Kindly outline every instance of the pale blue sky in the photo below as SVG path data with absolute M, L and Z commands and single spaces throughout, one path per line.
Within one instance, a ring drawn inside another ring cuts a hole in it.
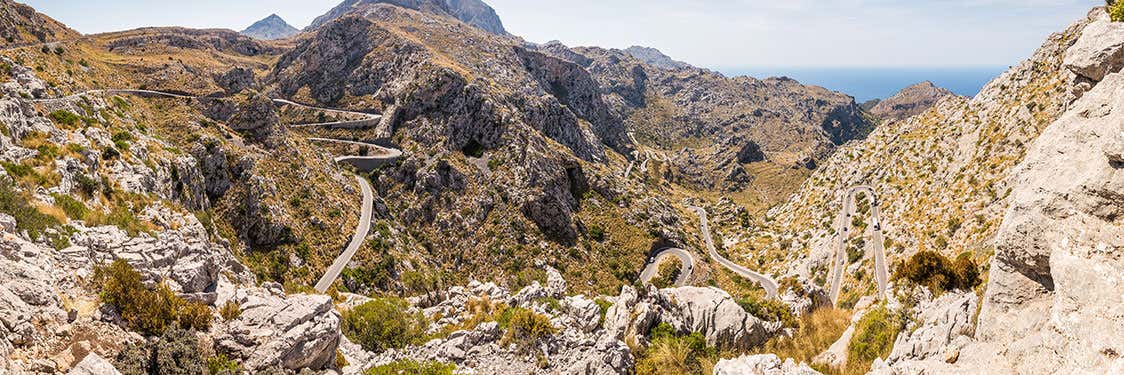
M 622 0 L 485 0 L 497 10 L 509 31 L 536 43 L 557 39 L 569 45 L 593 45 L 621 48 L 636 44 L 656 47 L 677 59 L 712 68 L 747 66 L 1011 66 L 1029 55 L 1052 32 L 1060 30 L 1104 0 Z M 224 27 L 239 30 L 271 13 L 277 13 L 299 29 L 342 0 L 205 0 L 181 1 L 123 0 L 26 0 L 26 3 L 86 34 L 148 26 Z

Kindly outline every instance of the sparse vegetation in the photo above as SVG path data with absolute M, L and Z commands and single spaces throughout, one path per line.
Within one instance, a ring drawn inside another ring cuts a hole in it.
M 1124 22 L 1124 1 L 1114 0 L 1108 0 L 1106 2 L 1108 6 L 1108 10 L 1110 17 L 1113 22 Z
M 456 367 L 454 365 L 433 361 L 419 362 L 412 360 L 401 360 L 387 364 L 373 367 L 365 371 L 363 375 L 400 375 L 404 374 L 419 375 L 451 375 Z
M 762 299 L 752 296 L 738 299 L 737 302 L 747 313 L 764 320 L 774 322 L 781 322 L 788 327 L 793 327 L 797 326 L 797 321 L 786 304 L 778 300 Z
M 537 345 L 544 339 L 554 334 L 558 331 L 550 322 L 549 318 L 530 310 L 522 308 L 512 308 L 505 311 L 500 317 L 499 321 L 501 328 L 507 329 L 502 341 L 505 344 L 514 344 L 523 350 L 528 352 Z
M 669 257 L 659 264 L 657 275 L 651 280 L 651 283 L 658 288 L 666 288 L 674 286 L 681 272 L 681 261 L 673 257 Z
M 228 321 L 236 319 L 240 317 L 242 312 L 241 309 L 241 305 L 237 302 L 229 300 L 220 308 L 220 315 L 224 321 Z
M 187 301 L 176 295 L 167 285 L 161 284 L 152 289 L 145 287 L 140 273 L 136 271 L 124 260 L 119 259 L 106 266 L 96 267 L 93 279 L 95 285 L 102 286 L 99 295 L 103 303 L 113 306 L 130 328 L 146 335 L 159 335 L 170 328 L 177 327 L 189 330 L 208 330 L 211 323 L 210 309 L 206 306 L 196 302 Z
M 15 218 L 17 230 L 27 232 L 31 239 L 37 239 L 45 233 L 48 228 L 61 225 L 58 218 L 45 214 L 35 207 L 29 204 L 30 200 L 30 196 L 19 191 L 7 181 L 0 181 L 0 212 L 8 214 Z
M 651 374 L 666 375 L 677 374 L 709 374 L 720 356 L 717 348 L 707 346 L 704 336 L 698 332 L 682 335 L 677 332 L 668 323 L 660 323 L 652 329 L 649 335 L 652 345 L 637 354 L 636 373 L 641 374 Z
M 827 308 L 822 308 L 800 317 L 796 332 L 791 337 L 781 336 L 773 338 L 757 349 L 757 353 L 773 353 L 782 358 L 792 358 L 798 362 L 811 362 L 812 358 L 825 350 L 840 337 L 850 323 L 850 315 L 846 310 Z
M 897 335 L 904 327 L 904 320 L 883 305 L 870 308 L 857 323 L 855 329 L 855 333 L 850 342 L 848 349 L 848 367 L 856 365 L 860 368 L 869 369 L 869 365 L 877 358 L 886 358 L 890 353 Z
M 953 261 L 938 253 L 930 251 L 921 251 L 906 261 L 899 263 L 892 277 L 896 280 L 905 280 L 913 284 L 927 287 L 935 293 L 958 289 L 971 290 L 981 283 L 978 266 L 968 253 L 963 254 Z
M 347 337 L 360 345 L 367 350 L 377 352 L 391 348 L 402 348 L 408 345 L 419 343 L 424 337 L 424 331 L 428 323 L 424 315 L 420 312 L 410 312 L 408 303 L 404 299 L 389 297 L 372 300 L 343 313 L 342 331 Z

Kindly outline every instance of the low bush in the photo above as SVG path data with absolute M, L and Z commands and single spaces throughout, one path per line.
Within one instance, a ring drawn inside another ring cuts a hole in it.
M 80 117 L 72 112 L 65 110 L 57 110 L 52 112 L 47 116 L 51 119 L 57 124 L 62 125 L 69 127 L 73 127 L 77 125 L 80 120 Z
M 505 345 L 514 344 L 522 350 L 529 351 L 539 344 L 545 339 L 555 334 L 557 330 L 551 323 L 548 317 L 523 308 L 512 308 L 505 311 L 500 317 L 499 322 L 501 327 L 507 329 L 502 341 Z
M 45 214 L 29 204 L 31 197 L 18 191 L 9 181 L 0 181 L 0 212 L 8 214 L 15 218 L 17 230 L 22 231 L 26 231 L 33 240 L 37 239 L 45 233 L 48 228 L 55 227 L 61 225 L 58 218 Z
M 659 265 L 657 275 L 652 279 L 651 283 L 658 288 L 666 288 L 674 286 L 681 272 L 681 262 L 676 259 L 667 259 Z
M 1110 17 L 1113 22 L 1124 22 L 1124 1 L 1116 0 L 1108 0 L 1107 3 L 1109 7 L 1108 9 Z
M 84 220 L 89 213 L 89 209 L 80 201 L 68 195 L 54 194 L 53 197 L 55 201 L 54 205 L 60 209 L 71 219 L 80 220 Z
M 712 372 L 713 365 L 717 362 L 719 353 L 717 348 L 707 346 L 705 338 L 701 333 L 696 332 L 680 336 L 668 323 L 659 323 L 648 333 L 652 344 L 637 355 L 636 374 L 700 374 Z
M 897 335 L 903 328 L 904 323 L 902 319 L 885 307 L 880 305 L 867 311 L 860 320 L 856 323 L 854 335 L 851 340 L 848 349 L 848 360 L 868 364 L 877 358 L 886 358 L 890 353 Z
M 358 306 L 343 313 L 342 331 L 350 339 L 369 351 L 378 352 L 391 348 L 402 348 L 408 345 L 420 343 L 424 336 L 424 332 L 429 323 L 421 312 L 410 312 L 406 300 L 399 298 L 387 297 L 378 298 Z
M 402 374 L 421 375 L 451 375 L 456 368 L 454 365 L 433 361 L 419 362 L 411 360 L 401 360 L 387 364 L 373 367 L 365 371 L 363 375 L 398 375 Z
M 797 326 L 797 321 L 788 306 L 784 303 L 778 300 L 761 299 L 752 297 L 738 299 L 737 302 L 746 312 L 760 319 L 772 322 L 781 322 L 787 327 L 793 327 Z
M 243 373 L 241 366 L 236 360 L 230 359 L 225 354 L 219 354 L 219 355 L 211 357 L 206 360 L 207 375 L 238 375 Z
M 916 254 L 906 261 L 899 263 L 893 275 L 894 280 L 905 280 L 913 284 L 927 287 L 935 293 L 958 289 L 973 289 L 981 283 L 978 267 L 967 252 L 953 261 L 938 253 L 931 251 L 921 251 Z
M 240 317 L 242 312 L 241 307 L 239 303 L 234 301 L 228 301 L 220 308 L 220 315 L 224 321 L 228 321 L 236 319 Z
M 147 342 L 134 343 L 127 346 L 120 352 L 114 364 L 119 371 L 124 374 L 204 374 L 204 359 L 200 356 L 202 351 L 195 333 L 183 330 L 171 329 Z M 209 370 L 210 361 L 206 362 Z
M 190 330 L 207 331 L 211 324 L 210 308 L 202 304 L 185 300 L 175 294 L 167 285 L 161 284 L 154 289 L 148 289 L 142 281 L 142 276 L 123 260 L 119 259 L 106 266 L 95 267 L 94 284 L 102 286 L 99 295 L 103 303 L 113 306 L 130 328 L 147 336 L 158 335 L 174 327 Z

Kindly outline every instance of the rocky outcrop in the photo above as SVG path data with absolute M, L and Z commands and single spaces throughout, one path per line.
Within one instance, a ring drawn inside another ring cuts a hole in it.
M 341 340 L 340 317 L 334 308 L 330 297 L 321 295 L 298 295 L 286 296 L 278 284 L 266 284 L 262 288 L 238 289 L 230 300 L 240 305 L 242 311 L 240 317 L 223 323 L 215 329 L 218 333 L 214 341 L 216 349 L 240 361 L 244 369 L 252 372 L 274 367 L 292 370 L 311 369 L 318 370 L 334 366 L 337 350 Z
M 605 327 L 608 334 L 621 339 L 632 337 L 643 337 L 655 325 L 661 322 L 669 324 L 680 332 L 698 332 L 703 334 L 709 345 L 744 349 L 763 343 L 781 329 L 779 322 L 765 322 L 748 313 L 726 292 L 716 288 L 684 287 L 658 290 L 653 287 L 638 290 L 626 285 L 606 314 Z
M 55 20 L 37 12 L 34 8 L 11 0 L 2 0 L 0 4 L 0 37 L 4 46 L 12 46 L 64 40 L 75 38 L 81 35 L 80 34 Z
M 122 375 L 110 362 L 94 353 L 90 353 L 80 362 L 71 369 L 67 374 L 70 375 Z
M 257 86 L 255 75 L 252 69 L 245 67 L 235 67 L 222 74 L 217 76 L 215 80 L 218 85 L 223 88 L 227 95 L 231 95 L 239 93 L 248 88 Z
M 1101 81 L 1106 75 L 1120 71 L 1124 66 L 1124 23 L 1110 21 L 1108 13 L 1101 10 L 1094 10 L 1091 14 L 1094 19 L 1083 31 L 1073 46 L 1066 51 L 1064 58 L 1064 66 L 1082 77 L 1095 82 Z
M 713 375 L 729 375 L 748 374 L 771 375 L 816 375 L 821 374 L 803 363 L 797 364 L 790 358 L 786 359 L 782 362 L 780 358 L 773 354 L 761 354 L 759 355 L 746 355 L 731 359 L 722 359 L 714 366 Z
M 1124 259 L 1120 255 L 1124 233 L 1119 220 L 1124 211 L 1124 174 L 1119 159 L 1124 142 L 1124 74 L 1110 74 L 1072 106 L 1068 112 L 1048 127 L 1030 149 L 1026 158 L 1013 173 L 1011 203 L 996 237 L 996 252 L 979 321 L 978 340 L 1006 343 L 1005 357 L 1009 366 L 1019 372 L 1036 373 L 1046 369 L 1069 369 L 1076 372 L 1103 372 L 1122 368 L 1120 353 L 1124 353 L 1124 321 L 1118 312 L 1124 301 L 1119 291 L 1123 289 Z
M 931 82 L 927 81 L 904 88 L 896 94 L 877 103 L 868 112 L 885 121 L 900 121 L 924 112 L 946 97 L 955 96 L 950 91 L 936 86 Z
M 935 360 L 955 362 L 959 356 L 961 348 L 969 342 L 974 333 L 973 316 L 977 310 L 979 299 L 973 291 L 951 292 L 934 299 L 929 300 L 915 307 L 912 315 L 913 319 L 909 326 L 898 335 L 891 353 L 885 362 L 889 366 L 902 361 L 914 361 Z
M 239 33 L 253 38 L 267 40 L 283 39 L 288 38 L 300 33 L 301 31 L 290 25 L 279 16 L 274 13 L 269 16 L 256 22 Z
M 388 4 L 450 17 L 497 35 L 503 35 L 507 34 L 500 19 L 493 9 L 481 0 L 346 0 L 325 14 L 314 19 L 308 29 L 314 29 L 356 10 L 360 10 L 371 5 Z
M 237 109 L 228 124 L 232 129 L 245 132 L 255 139 L 275 148 L 283 143 L 285 130 L 280 124 L 280 117 L 270 97 L 264 94 L 256 93 L 249 93 L 244 99 L 237 102 Z
M 640 60 L 649 65 L 666 70 L 674 70 L 692 68 L 692 66 L 686 63 L 674 60 L 657 49 L 648 47 L 638 46 L 633 46 L 622 50 L 626 53 Z

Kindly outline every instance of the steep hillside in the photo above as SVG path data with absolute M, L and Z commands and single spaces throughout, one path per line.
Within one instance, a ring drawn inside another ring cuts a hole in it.
M 493 9 L 481 0 L 346 0 L 314 20 L 309 27 L 309 29 L 317 28 L 350 12 L 363 9 L 377 4 L 387 4 L 434 14 L 448 16 L 496 35 L 503 35 L 507 34 L 500 19 Z
M 274 13 L 269 16 L 256 22 L 239 33 L 253 38 L 267 40 L 282 39 L 290 37 L 299 33 L 301 31 L 290 25 L 279 16 Z
M 867 140 L 841 149 L 820 168 L 787 203 L 769 212 L 765 246 L 739 245 L 737 252 L 781 272 L 794 272 L 794 260 L 808 256 L 807 268 L 798 272 L 817 278 L 825 276 L 836 230 L 834 223 L 840 206 L 840 193 L 850 187 L 869 184 L 878 195 L 886 249 L 892 258 L 907 256 L 917 251 L 932 250 L 952 256 L 967 252 L 979 260 L 986 260 L 994 251 L 993 240 L 1007 206 L 1011 188 L 1007 182 L 1013 167 L 1026 157 L 1027 148 L 1051 122 L 1058 118 L 1073 99 L 1071 92 L 1078 86 L 1076 77 L 1063 67 L 1062 59 L 1067 48 L 1075 42 L 1087 21 L 1082 21 L 1063 32 L 1054 35 L 1029 59 L 992 81 L 974 98 L 948 97 L 926 112 L 903 121 L 889 123 L 876 129 Z M 855 284 L 856 292 L 850 296 L 851 302 L 871 289 L 871 282 Z M 784 249 L 777 246 L 778 239 L 788 239 L 791 247 Z M 864 266 L 873 260 L 868 256 L 861 261 Z
M 34 8 L 11 0 L 1 0 L 0 5 L 0 36 L 2 45 L 6 47 L 35 44 L 47 42 L 65 40 L 77 38 L 80 34 L 55 20 L 37 12 Z

